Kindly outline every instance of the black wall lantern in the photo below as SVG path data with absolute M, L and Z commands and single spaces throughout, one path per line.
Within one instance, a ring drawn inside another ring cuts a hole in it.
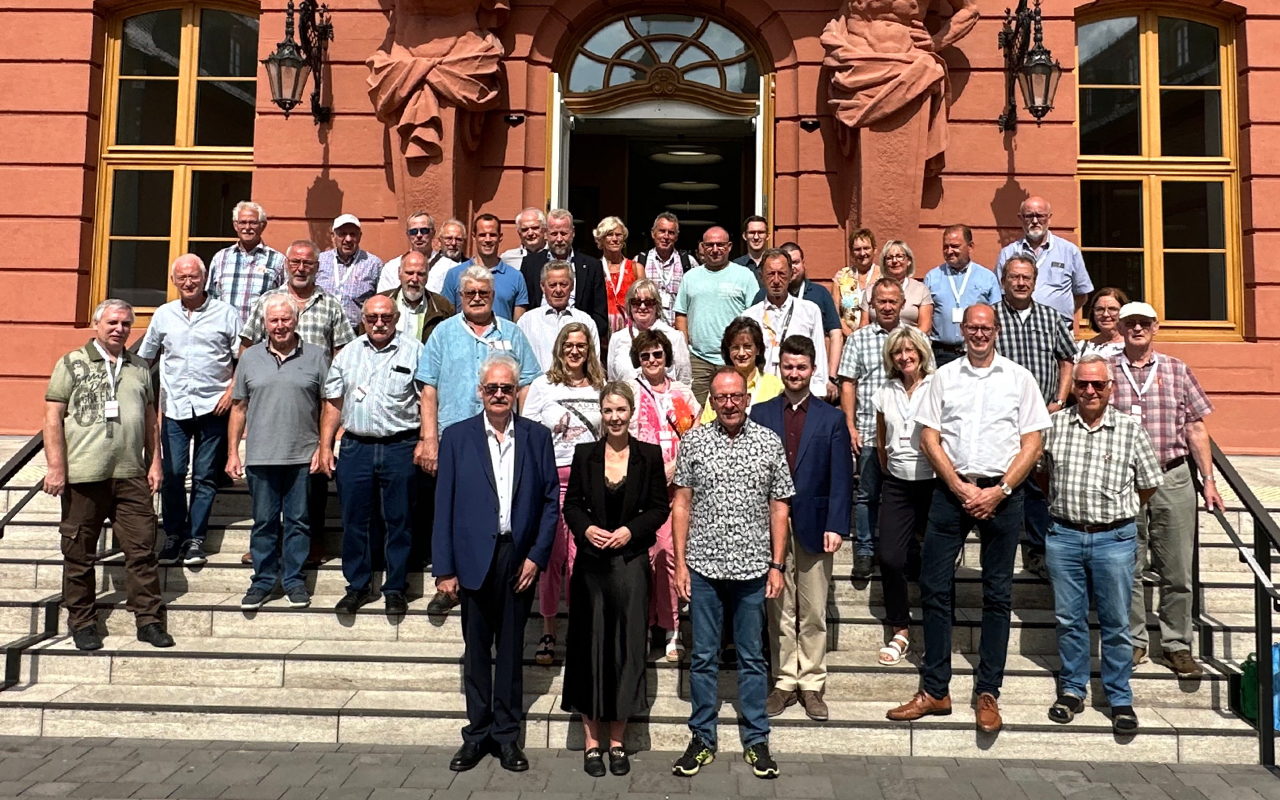
M 1017 105 L 1015 93 L 1015 82 L 1020 88 L 1026 110 L 1034 117 L 1038 125 L 1052 108 L 1061 72 L 1061 66 L 1044 46 L 1040 2 L 1036 0 L 1033 8 L 1028 6 L 1028 0 L 1020 0 L 1016 12 L 1006 11 L 1004 26 L 999 35 L 999 46 L 1004 52 L 1006 91 L 1005 109 L 997 121 L 1001 132 L 1013 130 L 1017 123 Z
M 299 43 L 294 41 L 294 2 L 289 0 L 286 12 L 285 37 L 270 56 L 262 60 L 266 70 L 273 102 L 282 109 L 286 118 L 294 108 L 300 104 L 309 76 L 314 76 L 315 82 L 311 98 L 311 112 L 316 124 L 326 123 L 331 119 L 332 108 L 321 104 L 322 71 L 327 51 L 327 43 L 333 40 L 333 27 L 329 19 L 327 6 L 311 0 L 302 0 L 298 10 Z

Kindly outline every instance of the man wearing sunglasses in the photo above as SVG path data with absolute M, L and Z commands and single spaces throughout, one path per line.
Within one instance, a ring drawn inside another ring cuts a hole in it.
M 1163 483 L 1138 518 L 1137 569 L 1133 583 L 1130 623 L 1134 665 L 1146 662 L 1149 648 L 1142 574 L 1149 558 L 1159 580 L 1158 612 L 1163 656 L 1157 660 L 1183 678 L 1197 678 L 1204 674 L 1190 653 L 1192 638 L 1193 549 L 1195 540 L 1196 494 L 1188 458 L 1193 459 L 1202 477 L 1204 506 L 1208 510 L 1223 508 L 1213 475 L 1210 441 L 1204 419 L 1214 408 L 1189 367 L 1180 360 L 1156 351 L 1153 343 L 1160 327 L 1153 307 L 1145 302 L 1130 302 L 1120 309 L 1120 326 L 1125 342 L 1124 351 L 1110 360 L 1117 379 L 1111 403 L 1140 422 L 1151 439 L 1164 475 Z
M 409 252 L 417 252 L 424 256 L 428 271 L 445 258 L 443 251 L 433 249 L 436 224 L 433 217 L 423 210 L 412 214 L 407 221 L 406 231 L 409 247 Z M 384 293 L 400 286 L 400 266 L 403 255 L 390 260 L 384 265 L 377 284 L 377 293 Z
M 1046 558 L 1054 592 L 1062 670 L 1060 694 L 1047 713 L 1052 721 L 1066 724 L 1083 710 L 1090 678 L 1090 637 L 1088 619 L 1090 600 L 1094 601 L 1101 630 L 1101 681 L 1112 712 L 1114 733 L 1131 736 L 1139 725 L 1132 707 L 1130 680 L 1133 665 L 1128 620 L 1137 545 L 1137 517 L 1164 479 L 1153 445 L 1139 421 L 1109 405 L 1115 381 L 1113 368 L 1104 356 L 1088 353 L 1074 366 L 1072 388 L 1077 404 L 1052 415 L 1052 427 L 1046 432 L 1040 479 L 1047 491 L 1051 521 L 1047 541 Z
M 1034 196 L 1025 200 L 1020 207 L 1019 220 L 1024 231 L 1024 238 L 1006 245 L 998 256 L 995 269 L 998 278 L 1003 278 L 1005 264 L 1015 256 L 1026 256 L 1036 265 L 1040 276 L 1035 287 L 1034 300 L 1050 307 L 1069 321 L 1073 320 L 1078 309 L 1082 307 L 1094 287 L 1085 265 L 1081 251 L 1075 244 L 1051 234 L 1049 228 L 1052 212 L 1050 205 L 1043 197 Z

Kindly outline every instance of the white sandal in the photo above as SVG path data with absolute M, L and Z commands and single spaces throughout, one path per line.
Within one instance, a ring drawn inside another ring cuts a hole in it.
M 677 662 L 682 659 L 685 648 L 680 639 L 679 631 L 668 631 L 665 648 L 665 657 L 668 662 Z
M 880 664 L 886 666 L 893 666 L 899 664 L 909 649 L 909 639 L 904 634 L 895 634 L 889 643 L 878 651 L 878 659 Z

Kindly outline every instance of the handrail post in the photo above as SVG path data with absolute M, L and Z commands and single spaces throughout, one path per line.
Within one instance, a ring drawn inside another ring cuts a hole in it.
M 1273 635 L 1273 600 L 1259 583 L 1255 581 L 1255 643 L 1257 663 L 1259 747 L 1260 765 L 1270 767 L 1275 765 L 1275 739 L 1273 657 L 1272 643 Z M 1260 567 L 1270 576 L 1272 546 L 1261 520 L 1253 518 L 1255 557 Z

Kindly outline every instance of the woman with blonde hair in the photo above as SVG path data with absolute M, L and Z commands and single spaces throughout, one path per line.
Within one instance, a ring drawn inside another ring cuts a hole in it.
M 877 450 L 883 477 L 880 504 L 880 549 L 882 585 L 887 624 L 894 630 L 891 641 L 879 651 L 878 660 L 882 665 L 897 665 L 908 651 L 910 616 L 907 581 L 909 576 L 919 579 L 920 547 L 927 523 L 934 483 L 934 472 L 920 445 L 920 427 L 914 420 L 920 403 L 936 369 L 929 340 L 916 327 L 902 326 L 888 334 L 883 350 L 886 384 L 875 393 L 872 401 L 877 415 Z
M 560 483 L 560 503 L 563 507 L 575 446 L 595 442 L 600 438 L 601 418 L 599 403 L 600 391 L 605 382 L 604 371 L 592 345 L 591 330 L 582 322 L 571 322 L 561 329 L 553 346 L 551 368 L 531 383 L 520 414 L 551 429 Z M 572 575 L 576 546 L 561 512 L 550 560 L 539 587 L 539 606 L 545 625 L 534 660 L 541 665 L 550 665 L 555 657 L 557 618 L 562 585 L 567 585 Z
M 626 302 L 628 290 L 635 279 L 644 277 L 643 266 L 623 256 L 629 231 L 618 216 L 607 216 L 593 230 L 593 237 L 601 251 L 605 274 L 606 292 L 610 331 L 616 331 L 627 325 Z
M 900 314 L 901 323 L 915 326 L 927 335 L 932 329 L 933 303 L 932 294 L 922 281 L 914 278 L 914 255 L 907 243 L 901 240 L 890 240 L 884 245 L 879 257 L 879 270 L 882 275 L 899 283 L 903 290 L 904 304 Z M 870 324 L 874 317 L 869 308 L 869 291 L 862 301 L 862 317 L 860 325 Z
M 874 283 L 881 275 L 875 264 L 876 237 L 870 230 L 862 228 L 850 232 L 847 241 L 851 265 L 838 270 L 833 277 L 831 292 L 839 313 L 844 337 L 849 337 L 872 316 L 864 312 L 867 298 Z
M 645 276 L 634 281 L 627 292 L 624 306 L 628 322 L 609 337 L 606 371 L 609 381 L 623 381 L 635 379 L 640 373 L 639 365 L 633 364 L 631 353 L 632 342 L 640 333 L 650 330 L 661 332 L 667 339 L 673 352 L 667 370 L 672 379 L 691 385 L 692 375 L 688 343 L 685 335 L 671 326 L 662 319 L 661 295 L 658 285 Z

